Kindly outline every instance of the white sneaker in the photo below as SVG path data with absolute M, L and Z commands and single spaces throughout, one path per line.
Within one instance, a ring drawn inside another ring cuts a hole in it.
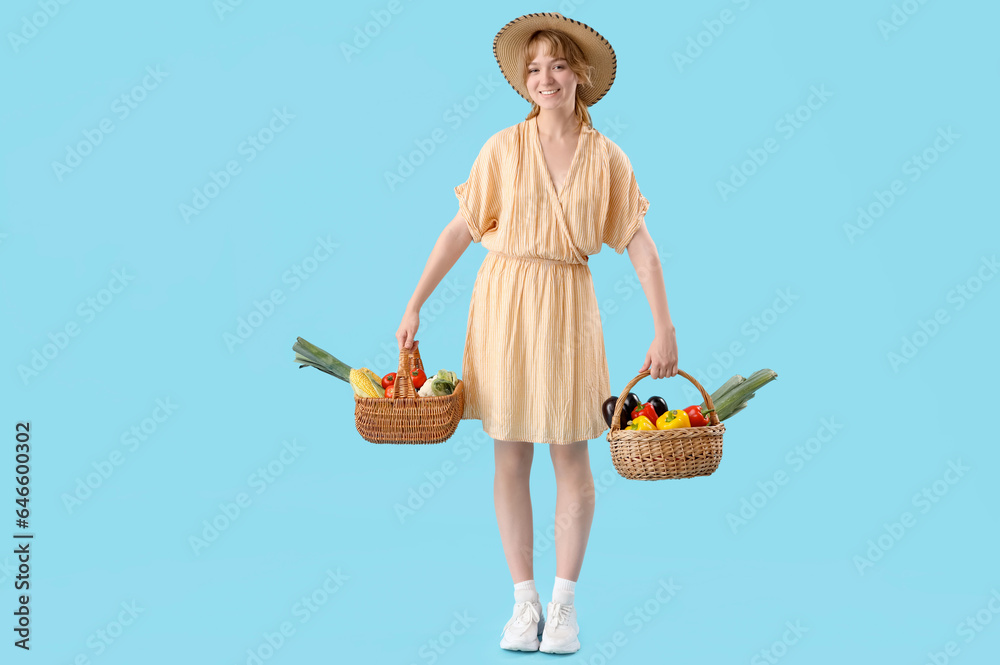
M 504 649 L 522 651 L 537 651 L 539 647 L 539 638 L 543 632 L 545 624 L 545 618 L 541 615 L 542 609 L 541 603 L 537 600 L 515 603 L 512 617 L 503 628 L 500 646 Z
M 574 653 L 580 649 L 580 643 L 578 639 L 579 629 L 574 605 L 558 603 L 553 601 L 548 604 L 547 610 L 549 621 L 544 627 L 539 650 L 548 653 Z

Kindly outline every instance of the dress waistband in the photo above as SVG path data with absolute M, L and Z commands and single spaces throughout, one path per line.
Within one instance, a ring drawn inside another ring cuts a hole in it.
M 518 261 L 541 263 L 568 266 L 575 266 L 588 267 L 588 263 L 589 259 L 585 258 L 585 263 L 577 263 L 566 261 L 534 257 L 517 256 L 493 250 L 489 250 L 488 254 L 491 254 Z

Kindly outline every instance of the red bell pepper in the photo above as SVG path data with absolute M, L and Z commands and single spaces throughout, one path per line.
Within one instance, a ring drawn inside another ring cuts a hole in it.
M 641 404 L 633 409 L 631 415 L 631 419 L 635 420 L 638 416 L 643 415 L 649 419 L 651 423 L 656 423 L 658 416 L 655 409 L 649 401 Z
M 695 405 L 685 408 L 684 410 L 689 416 L 691 426 L 695 427 L 708 425 L 708 415 L 714 411 L 714 409 L 707 410 L 702 412 L 700 405 Z

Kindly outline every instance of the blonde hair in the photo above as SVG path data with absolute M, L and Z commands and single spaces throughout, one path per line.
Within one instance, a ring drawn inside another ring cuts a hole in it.
M 547 46 L 547 51 L 553 58 L 565 58 L 570 69 L 575 73 L 579 80 L 576 90 L 574 112 L 581 124 L 593 127 L 587 105 L 580 97 L 581 86 L 592 86 L 592 74 L 595 68 L 587 62 L 579 46 L 564 32 L 551 29 L 542 29 L 533 33 L 522 49 L 522 81 L 526 81 L 528 74 L 528 65 L 532 59 L 535 46 L 541 44 Z M 539 114 L 541 108 L 532 100 L 532 107 L 525 119 L 530 120 Z

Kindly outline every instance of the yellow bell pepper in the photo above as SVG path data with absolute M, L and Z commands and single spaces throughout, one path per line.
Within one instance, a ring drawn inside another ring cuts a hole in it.
M 655 430 L 657 428 L 647 416 L 640 415 L 630 421 L 629 426 L 625 429 L 636 430 Z
M 683 428 L 690 427 L 690 419 L 687 413 L 682 410 L 669 410 L 660 415 L 656 422 L 656 428 L 661 430 L 677 428 Z

